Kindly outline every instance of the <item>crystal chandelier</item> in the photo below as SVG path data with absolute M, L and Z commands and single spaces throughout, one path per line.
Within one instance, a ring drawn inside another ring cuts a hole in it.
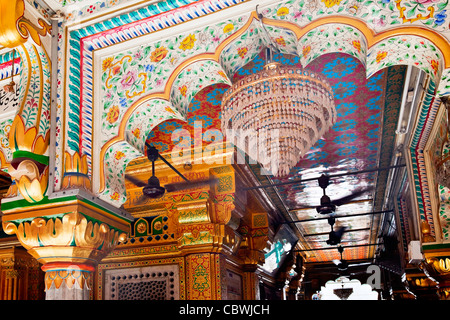
M 436 181 L 438 184 L 447 188 L 450 188 L 450 141 L 449 142 L 450 136 L 450 102 L 448 98 L 441 98 L 446 107 L 447 117 L 447 136 L 446 141 L 443 147 L 449 150 L 447 153 L 443 152 L 441 160 L 436 164 Z
M 263 70 L 245 77 L 237 82 L 223 95 L 221 119 L 222 129 L 226 129 L 228 140 L 233 142 L 238 148 L 247 153 L 249 157 L 258 162 L 274 176 L 279 177 L 289 174 L 290 170 L 329 129 L 336 120 L 336 112 L 332 87 L 317 74 L 304 69 L 290 66 L 284 66 L 271 60 L 270 50 L 267 50 L 267 60 Z

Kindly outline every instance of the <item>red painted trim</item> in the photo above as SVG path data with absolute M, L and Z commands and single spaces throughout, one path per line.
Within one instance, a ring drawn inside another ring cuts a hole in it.
M 60 270 L 76 270 L 78 269 L 82 271 L 93 272 L 95 271 L 95 266 L 88 264 L 75 263 L 67 262 L 53 262 L 45 264 L 40 268 L 45 272 Z

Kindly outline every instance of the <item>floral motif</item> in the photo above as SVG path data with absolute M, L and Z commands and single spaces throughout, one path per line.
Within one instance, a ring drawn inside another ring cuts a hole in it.
M 141 129 L 137 128 L 133 130 L 132 129 L 132 133 L 138 140 L 140 137 L 140 130 Z
M 439 69 L 439 62 L 435 60 L 431 60 L 430 65 L 431 63 L 431 68 L 433 69 L 433 73 L 436 74 L 437 74 L 437 73 Z
M 325 5 L 328 8 L 330 8 L 336 5 L 339 5 L 341 1 L 342 0 L 321 0 Z
M 439 13 L 435 15 L 435 25 L 440 26 L 445 23 L 445 18 L 447 17 L 446 12 L 446 10 L 444 10 Z
M 196 39 L 194 34 L 191 34 L 185 38 L 181 43 L 179 47 L 179 48 L 183 50 L 183 51 L 192 49 L 195 43 Z
M 246 47 L 241 47 L 243 48 L 238 48 L 238 50 L 237 51 L 239 56 L 243 59 L 247 53 L 248 52 L 248 48 Z
M 386 51 L 382 51 L 378 53 L 377 52 L 376 61 L 378 63 L 379 63 L 384 59 L 386 58 L 387 54 L 387 52 Z
M 348 12 L 351 14 L 356 15 L 360 13 L 361 11 L 361 6 L 356 1 L 354 2 L 349 4 L 347 8 Z
M 120 83 L 122 87 L 122 89 L 127 90 L 125 89 L 130 89 L 131 87 L 135 82 L 137 78 L 137 76 L 136 71 L 132 70 L 123 75 Z
M 152 53 L 150 58 L 152 62 L 159 62 L 165 58 L 168 52 L 167 48 L 163 46 L 162 47 L 156 48 Z
M 187 91 L 187 87 L 188 86 L 184 85 L 180 87 L 179 86 L 179 91 L 182 96 L 185 97 L 186 97 Z
M 358 50 L 359 54 L 361 51 L 361 44 L 359 40 L 353 40 L 352 43 L 353 47 Z
M 225 25 L 223 29 L 223 33 L 228 33 L 232 31 L 234 29 L 234 25 L 232 23 L 228 23 L 230 24 Z
M 111 124 L 115 123 L 118 120 L 119 116 L 119 109 L 117 105 L 113 105 L 109 110 L 107 114 L 106 120 Z
M 281 36 L 275 39 L 275 40 L 277 44 L 284 47 L 286 46 L 286 42 L 284 38 Z
M 102 71 L 104 72 L 110 68 L 113 64 L 114 57 L 113 59 L 113 57 L 109 57 L 105 59 L 102 64 Z
M 111 71 L 113 75 L 117 75 L 120 71 L 121 70 L 121 66 L 119 65 L 115 65 L 117 66 L 112 67 Z
M 289 14 L 289 9 L 286 7 L 282 7 L 278 9 L 277 12 L 277 16 L 282 17 L 287 16 L 285 15 Z
M 309 44 L 308 46 L 304 46 L 302 50 L 303 57 L 306 58 L 310 52 L 311 51 L 311 47 Z
M 121 159 L 125 156 L 124 152 L 123 152 L 119 150 L 119 151 L 116 152 L 114 156 L 116 160 L 120 160 Z
M 221 71 L 217 71 L 219 72 L 217 73 L 225 79 L 227 79 L 227 74 L 226 76 L 225 72 Z
M 175 111 L 173 111 L 173 109 L 167 106 L 165 107 L 165 111 L 166 111 L 173 115 L 176 115 Z
M 116 201 L 119 200 L 119 196 L 118 192 L 114 192 L 111 196 L 110 194 L 111 201 L 112 200 Z

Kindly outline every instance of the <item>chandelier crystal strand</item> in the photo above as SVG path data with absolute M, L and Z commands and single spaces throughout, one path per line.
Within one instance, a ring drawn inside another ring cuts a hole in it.
M 300 68 L 282 66 L 278 63 L 272 62 L 266 64 L 261 71 L 241 79 L 230 88 L 224 95 L 222 101 L 222 128 L 232 129 L 240 136 L 248 136 L 247 140 L 241 139 L 233 139 L 236 146 L 245 152 L 275 176 L 279 177 L 287 175 L 291 169 L 328 130 L 336 120 L 336 113 L 333 94 L 331 87 L 317 75 Z M 252 150 L 247 147 L 255 144 L 248 143 L 249 139 L 257 139 L 257 150 Z

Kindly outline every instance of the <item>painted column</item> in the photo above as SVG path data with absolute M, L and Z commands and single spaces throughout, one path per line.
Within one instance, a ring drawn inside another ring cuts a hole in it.
M 267 213 L 259 212 L 247 214 L 238 231 L 243 236 L 243 241 L 237 254 L 243 262 L 243 266 L 246 274 L 246 278 L 248 278 L 247 285 L 252 287 L 245 290 L 249 293 L 245 299 L 253 300 L 259 298 L 259 282 L 255 281 L 258 264 L 263 264 L 265 260 L 263 249 L 267 246 L 267 243 L 269 238 L 268 234 L 269 230 Z
M 15 234 L 22 245 L 30 255 L 42 264 L 42 269 L 45 273 L 45 284 L 46 300 L 82 300 L 89 299 L 92 286 L 92 275 L 98 263 L 109 253 L 113 250 L 118 243 L 125 240 L 130 230 L 130 220 L 85 199 L 81 200 L 76 196 L 70 196 L 63 199 L 45 200 L 36 205 L 27 207 L 24 200 L 2 203 L 3 219 L 3 228 L 6 234 Z
M 234 171 L 230 165 L 210 169 L 209 174 L 217 177 L 217 183 L 213 186 L 208 186 L 204 189 L 172 196 L 175 201 L 174 206 L 177 210 L 179 227 L 179 246 L 185 256 L 186 262 L 186 275 L 187 299 L 192 300 L 204 299 L 209 300 L 220 300 L 226 298 L 226 257 L 236 253 L 240 243 L 240 235 L 236 232 L 237 226 L 232 218 L 232 212 L 235 208 L 234 203 L 235 182 Z
M 45 271 L 45 284 L 46 300 L 89 300 L 90 296 L 90 291 L 92 288 L 92 278 L 91 276 L 95 270 L 95 266 L 91 264 L 59 263 L 48 263 L 41 268 Z
M 38 262 L 29 255 L 26 251 L 21 248 L 13 247 L 0 249 L 0 300 L 39 300 L 43 298 L 43 275 Z

